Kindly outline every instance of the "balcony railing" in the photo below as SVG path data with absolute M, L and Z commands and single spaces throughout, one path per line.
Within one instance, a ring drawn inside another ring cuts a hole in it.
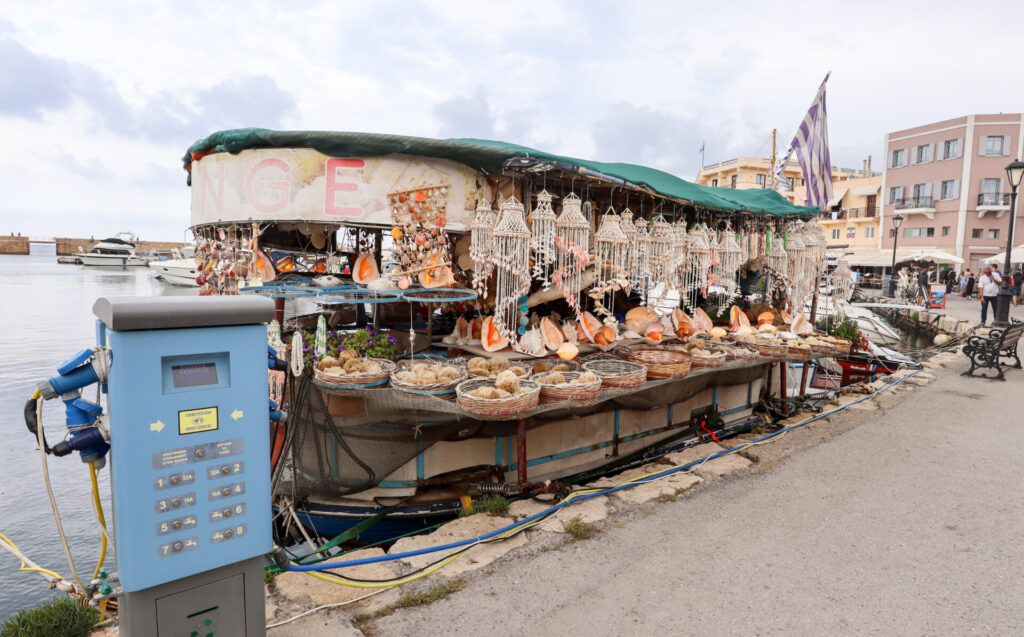
M 848 210 L 848 218 L 869 218 L 877 216 L 877 206 L 871 206 L 870 207 L 852 208 Z
M 978 206 L 1009 206 L 1011 197 L 1010 193 L 988 193 L 984 192 L 979 194 L 978 199 Z
M 897 210 L 907 209 L 930 208 L 934 208 L 933 197 L 927 196 L 929 197 L 916 197 L 897 200 L 893 202 Z

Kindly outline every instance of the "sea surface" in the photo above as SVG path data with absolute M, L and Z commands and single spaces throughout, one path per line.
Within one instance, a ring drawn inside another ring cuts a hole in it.
M 30 256 L 0 255 L 0 324 L 5 335 L 0 351 L 0 402 L 7 412 L 0 420 L 0 531 L 37 563 L 70 579 L 70 571 L 59 540 L 43 481 L 37 444 L 24 425 L 23 408 L 38 382 L 56 374 L 56 368 L 75 353 L 95 344 L 95 318 L 91 310 L 96 298 L 118 296 L 195 295 L 197 290 L 169 285 L 153 278 L 147 268 L 113 269 L 57 264 L 53 245 L 34 245 Z M 84 582 L 91 578 L 100 550 L 100 534 L 89 502 L 90 486 L 88 467 L 74 454 L 61 458 L 49 457 L 50 474 L 59 510 L 79 574 Z M 5 583 L 0 589 L 0 621 L 18 611 L 57 596 L 37 573 L 18 573 L 18 559 L 0 549 L 0 575 Z M 55 400 L 44 405 L 45 432 L 51 445 L 65 437 L 63 404 Z M 100 491 L 109 522 L 109 471 L 105 469 L 100 472 Z M 88 388 L 83 398 L 96 400 L 95 388 Z M 106 564 L 114 570 L 114 553 L 109 550 Z

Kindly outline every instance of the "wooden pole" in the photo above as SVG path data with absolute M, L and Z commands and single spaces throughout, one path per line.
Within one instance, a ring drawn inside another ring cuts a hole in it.
M 784 360 L 779 362 L 780 372 L 780 396 L 782 403 L 781 411 L 784 418 L 788 417 L 787 381 L 787 373 L 788 361 Z
M 526 427 L 526 419 L 519 419 L 517 423 L 517 450 L 518 480 L 521 491 L 525 486 L 528 478 L 527 467 Z
M 812 328 L 815 324 L 818 299 L 819 278 L 816 276 L 814 284 L 814 292 L 812 298 L 812 306 L 811 310 L 810 321 Z M 799 394 L 802 400 L 806 396 L 808 376 L 808 368 L 810 360 L 804 362 L 799 389 Z

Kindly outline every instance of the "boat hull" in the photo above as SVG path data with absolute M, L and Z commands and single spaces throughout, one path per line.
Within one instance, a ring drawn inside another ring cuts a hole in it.
M 80 256 L 82 265 L 94 267 L 146 267 L 149 263 L 145 258 L 133 255 L 118 255 L 96 254 L 85 253 Z
M 154 276 L 170 284 L 185 287 L 198 287 L 196 280 L 197 272 L 194 260 L 190 259 L 175 259 L 173 260 L 157 261 L 149 263 L 150 270 L 153 270 Z

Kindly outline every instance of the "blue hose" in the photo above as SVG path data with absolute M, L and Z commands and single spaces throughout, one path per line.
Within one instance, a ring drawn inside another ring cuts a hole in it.
M 310 564 L 288 564 L 286 570 L 303 572 L 329 570 L 390 561 L 436 552 L 459 548 L 487 540 L 547 516 L 572 503 L 610 494 L 678 472 L 781 435 L 847 409 L 852 406 L 888 390 L 922 371 L 918 369 L 873 393 L 799 423 L 771 433 L 752 441 L 715 453 L 708 457 L 666 470 L 657 474 L 608 489 L 564 501 L 521 521 L 479 536 L 455 542 L 406 552 L 345 561 Z

